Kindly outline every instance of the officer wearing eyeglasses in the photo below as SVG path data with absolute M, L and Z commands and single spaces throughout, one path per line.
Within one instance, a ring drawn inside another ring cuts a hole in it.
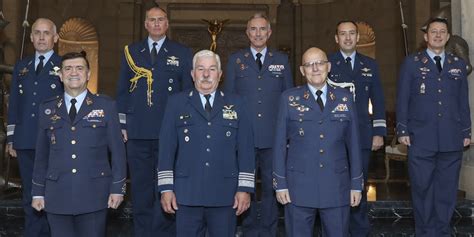
M 304 54 L 302 59 L 303 65 L 299 67 L 302 74 L 307 80 L 307 84 L 285 91 L 280 98 L 274 147 L 273 168 L 273 183 L 276 193 L 277 201 L 285 206 L 285 220 L 286 236 L 312 237 L 315 217 L 319 213 L 321 219 L 323 231 L 327 236 L 348 236 L 350 206 L 357 206 L 360 202 L 363 185 L 363 177 L 361 163 L 357 116 L 352 94 L 345 89 L 334 87 L 326 83 L 328 73 L 332 67 L 323 51 L 317 48 L 310 48 Z

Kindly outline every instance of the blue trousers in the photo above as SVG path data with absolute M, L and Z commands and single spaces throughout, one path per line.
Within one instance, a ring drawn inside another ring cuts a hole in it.
M 32 208 L 31 204 L 32 200 L 31 190 L 32 188 L 32 177 L 34 162 L 35 154 L 35 150 L 17 150 L 17 157 L 19 164 L 20 174 L 22 182 L 22 204 L 25 214 L 24 237 L 45 237 L 50 236 L 50 232 L 48 223 L 45 212 L 39 212 Z
M 417 237 L 446 237 L 451 236 L 451 231 L 450 222 L 455 208 L 462 157 L 462 151 L 446 152 L 437 152 L 424 150 L 413 145 L 408 148 L 408 163 L 415 222 L 415 231 Z
M 107 209 L 103 209 L 96 212 L 82 214 L 76 215 L 65 215 L 59 214 L 47 213 L 48 219 L 51 226 L 51 231 L 52 237 L 106 237 L 106 229 Z
M 127 141 L 127 159 L 131 181 L 131 190 L 134 230 L 134 236 L 139 237 L 150 237 L 154 236 L 167 237 L 174 237 L 176 232 L 175 228 L 174 217 L 165 213 L 162 209 L 160 203 L 159 196 L 155 197 L 157 187 L 156 172 L 158 157 L 158 150 L 159 144 L 158 140 L 134 140 L 132 139 Z
M 242 226 L 243 233 L 245 237 L 274 237 L 276 236 L 278 221 L 278 208 L 274 190 L 272 184 L 272 148 L 266 149 L 255 149 L 256 156 L 256 170 L 260 169 L 261 190 L 261 196 L 260 205 L 257 204 L 258 201 L 255 193 L 252 196 L 252 201 L 249 209 L 242 215 L 243 219 Z M 256 209 L 259 205 L 260 210 Z M 260 218 L 257 217 L 260 212 Z
M 190 206 L 182 205 L 178 205 L 178 209 L 176 215 L 177 237 L 235 237 L 236 225 L 236 218 L 235 211 L 232 206 L 216 207 Z
M 350 223 L 349 230 L 351 237 L 365 237 L 369 235 L 370 229 L 370 224 L 368 216 L 367 194 L 366 190 L 362 190 L 362 196 L 360 204 L 356 207 L 351 207 L 350 216 Z M 368 176 L 368 170 L 369 162 L 371 155 L 371 149 L 362 149 L 361 152 L 362 164 L 364 179 L 364 187 L 366 187 Z
M 327 208 L 314 208 L 297 206 L 291 203 L 285 205 L 285 227 L 286 237 L 310 237 L 314 236 L 313 232 L 315 219 L 316 215 L 319 213 L 321 221 L 322 231 L 324 237 L 349 237 L 349 221 L 350 207 L 346 206 Z

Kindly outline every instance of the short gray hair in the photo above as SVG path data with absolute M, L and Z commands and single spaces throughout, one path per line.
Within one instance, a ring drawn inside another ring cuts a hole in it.
M 194 55 L 193 60 L 193 69 L 195 69 L 198 58 L 207 57 L 214 57 L 217 63 L 218 69 L 220 72 L 221 70 L 221 63 L 219 55 L 210 50 L 200 50 Z
M 253 19 L 257 19 L 259 18 L 264 19 L 267 23 L 268 29 L 271 29 L 271 25 L 269 20 L 267 16 L 262 12 L 257 12 L 259 13 L 256 13 L 249 18 L 247 22 L 247 29 L 249 24 Z

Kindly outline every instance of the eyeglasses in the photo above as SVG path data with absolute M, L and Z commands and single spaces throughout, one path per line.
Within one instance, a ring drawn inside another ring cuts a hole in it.
M 319 68 L 324 66 L 330 61 L 321 60 L 320 61 L 316 61 L 304 63 L 302 66 L 306 68 L 314 68 L 314 66 L 317 66 Z

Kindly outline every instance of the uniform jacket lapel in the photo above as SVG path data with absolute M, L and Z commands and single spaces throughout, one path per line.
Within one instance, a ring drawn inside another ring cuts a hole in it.
M 192 90 L 192 93 L 191 91 L 188 97 L 189 101 L 189 102 L 201 116 L 207 120 L 207 115 L 202 104 L 199 93 L 197 90 Z
M 215 116 L 221 112 L 223 107 L 225 103 L 224 98 L 224 96 L 218 89 L 215 94 L 215 96 L 212 108 L 210 119 L 214 118 Z
M 144 63 L 145 61 L 149 66 L 153 65 L 151 63 L 151 59 L 150 50 L 148 44 L 148 38 L 147 38 L 141 43 L 141 47 L 138 48 L 139 51 L 137 52 L 142 58 Z
M 247 66 L 248 65 L 256 71 L 259 72 L 259 69 L 257 64 L 250 49 L 251 48 L 249 48 L 244 51 L 244 58 L 246 62 Z
M 334 107 L 336 106 L 335 99 L 331 99 L 336 97 L 334 97 L 335 95 L 334 88 L 331 86 L 327 85 L 327 89 L 326 102 L 324 112 L 324 117 L 326 117 L 330 115 Z M 331 96 L 332 95 L 334 96 Z
M 266 51 L 265 59 L 263 63 L 262 70 L 264 70 L 264 69 L 269 67 L 273 62 L 274 58 L 273 56 L 273 52 L 268 49 L 267 47 L 267 53 Z
M 88 91 L 86 96 L 81 106 L 78 111 L 76 116 L 72 124 L 76 124 L 77 123 L 85 116 L 91 112 L 91 111 L 94 107 L 93 99 L 93 95 Z

